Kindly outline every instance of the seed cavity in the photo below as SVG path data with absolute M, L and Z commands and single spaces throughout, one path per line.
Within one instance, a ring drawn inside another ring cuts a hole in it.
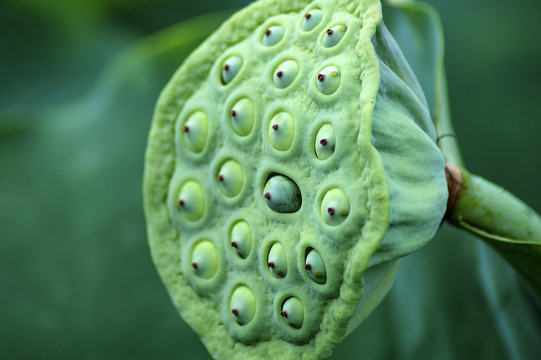
M 288 60 L 278 65 L 274 73 L 273 80 L 274 78 L 274 83 L 278 88 L 283 89 L 289 86 L 294 81 L 298 74 L 299 70 L 299 66 L 297 62 L 293 60 Z
M 300 329 L 302 327 L 304 320 L 304 308 L 301 301 L 296 297 L 289 297 L 284 301 L 282 305 L 280 314 L 286 323 L 290 326 L 296 329 Z
M 316 85 L 319 91 L 325 95 L 329 95 L 335 92 L 338 88 L 340 84 L 341 76 L 340 72 L 338 68 L 334 66 L 328 66 L 319 72 L 316 78 Z
M 285 252 L 283 247 L 281 243 L 276 242 L 270 247 L 267 259 L 267 265 L 272 276 L 276 278 L 284 278 L 287 274 L 287 261 Z
M 328 48 L 336 46 L 344 36 L 346 32 L 347 28 L 342 25 L 338 25 L 328 29 L 323 37 L 322 42 L 323 46 Z
M 316 157 L 321 160 L 325 160 L 332 156 L 335 150 L 336 141 L 334 127 L 330 124 L 327 123 L 321 127 L 316 136 L 315 143 L 315 149 Z
M 230 301 L 230 306 L 231 312 L 235 320 L 238 324 L 242 326 L 248 324 L 253 318 L 255 314 L 256 310 L 256 299 L 254 294 L 246 285 L 242 285 L 237 287 L 232 294 Z
M 192 268 L 194 272 L 198 277 L 206 279 L 210 279 L 216 274 L 218 266 L 218 254 L 217 249 L 215 245 L 212 241 L 208 240 L 204 240 L 197 243 L 193 250 L 192 255 L 191 261 Z
M 263 191 L 263 196 L 268 206 L 277 213 L 294 213 L 300 209 L 302 202 L 302 197 L 299 189 L 296 183 L 288 177 L 281 175 L 273 175 L 268 179 Z
M 324 262 L 320 254 L 313 248 L 308 250 L 305 259 L 305 268 L 308 274 L 312 280 L 319 284 L 326 284 L 326 267 Z
M 276 45 L 277 43 L 281 41 L 284 35 L 284 28 L 280 26 L 272 26 L 266 30 L 263 37 L 262 42 L 263 45 L 269 47 Z
M 183 217 L 190 221 L 197 221 L 203 216 L 205 208 L 205 204 L 203 191 L 199 183 L 193 180 L 188 180 L 181 188 L 179 194 L 178 201 L 179 211 Z
M 291 146 L 294 137 L 295 131 L 295 122 L 293 118 L 289 113 L 285 112 L 281 112 L 276 115 L 273 118 L 270 122 L 269 130 L 268 132 L 271 145 L 276 149 L 282 151 L 288 150 Z
M 242 188 L 244 181 L 244 173 L 242 168 L 238 162 L 234 160 L 227 160 L 221 167 L 217 176 L 218 183 L 220 188 L 224 194 L 228 197 L 233 197 L 239 194 Z
M 252 101 L 248 98 L 243 98 L 235 103 L 231 111 L 231 122 L 234 130 L 238 135 L 243 136 L 247 136 L 252 130 L 254 122 L 254 106 Z
M 231 82 L 241 69 L 243 62 L 241 58 L 237 56 L 233 56 L 226 59 L 222 67 L 222 83 L 225 85 Z
M 244 220 L 240 220 L 234 224 L 231 230 L 230 237 L 232 247 L 236 253 L 240 258 L 245 259 L 249 254 L 252 248 L 252 232 L 250 227 L 248 223 Z
M 202 111 L 197 111 L 190 115 L 184 124 L 183 129 L 183 134 L 184 140 L 186 145 L 189 150 L 195 153 L 199 153 L 203 150 L 205 146 L 207 141 L 209 122 L 208 117 L 206 113 Z
M 328 191 L 323 198 L 321 206 L 321 214 L 325 223 L 330 226 L 336 226 L 342 223 L 346 219 L 349 214 L 350 210 L 350 203 L 344 192 L 341 189 L 335 188 Z
M 321 22 L 323 15 L 322 11 L 319 9 L 313 9 L 304 15 L 304 17 L 302 23 L 302 29 L 307 32 L 312 30 Z

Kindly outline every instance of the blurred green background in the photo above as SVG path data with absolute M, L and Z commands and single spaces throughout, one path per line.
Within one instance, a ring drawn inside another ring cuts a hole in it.
M 151 263 L 146 238 L 141 195 L 144 150 L 153 107 L 160 90 L 195 43 L 202 41 L 227 14 L 219 11 L 244 6 L 249 0 L 138 0 L 49 0 L 2 0 L 0 6 L 0 359 L 211 359 L 197 337 L 177 315 Z M 476 240 L 444 225 L 436 238 L 422 250 L 406 258 L 396 283 L 383 304 L 336 350 L 333 359 L 536 359 L 541 352 L 541 314 L 539 306 L 500 258 Z M 535 0 L 505 1 L 431 0 L 442 18 L 446 39 L 446 60 L 452 116 L 467 168 L 509 189 L 540 212 L 541 208 L 541 113 L 541 40 L 541 2 Z M 175 24 L 195 16 L 217 11 L 180 25 Z

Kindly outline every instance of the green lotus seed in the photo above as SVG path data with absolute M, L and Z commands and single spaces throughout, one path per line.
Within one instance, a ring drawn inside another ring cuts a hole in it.
M 269 137 L 271 145 L 276 149 L 282 151 L 289 149 L 292 143 L 295 131 L 295 123 L 293 118 L 290 114 L 285 112 L 281 112 L 275 116 L 271 121 L 269 127 Z
M 323 198 L 321 208 L 321 214 L 325 222 L 326 223 L 331 226 L 335 226 L 341 224 L 347 217 L 349 213 L 350 209 L 350 204 L 344 192 L 341 189 L 335 188 L 327 192 Z
M 315 249 L 311 249 L 306 256 L 305 263 L 305 268 L 312 279 L 319 284 L 326 284 L 326 269 L 325 264 L 320 254 Z
M 322 43 L 324 47 L 332 47 L 337 45 L 343 37 L 347 29 L 344 25 L 338 25 L 331 28 L 327 29 L 325 34 L 322 40 Z
M 277 26 L 272 26 L 265 31 L 262 42 L 263 45 L 269 47 L 274 45 L 281 41 L 284 35 L 284 31 L 283 27 Z
M 276 242 L 271 247 L 268 254 L 267 263 L 270 273 L 276 278 L 284 278 L 287 274 L 287 261 L 285 252 L 283 247 L 280 243 Z
M 297 211 L 301 208 L 302 199 L 300 191 L 296 183 L 287 177 L 280 175 L 275 175 L 270 177 L 265 186 L 263 192 L 263 196 L 268 206 L 273 210 L 280 213 L 292 213 Z
M 232 56 L 227 59 L 224 63 L 222 69 L 222 82 L 224 85 L 230 83 L 240 70 L 243 62 L 241 58 L 237 56 Z
M 317 76 L 316 83 L 318 90 L 327 96 L 335 92 L 338 88 L 340 84 L 341 76 L 340 72 L 338 68 L 334 66 L 325 67 Z
M 286 323 L 290 326 L 299 330 L 302 326 L 304 321 L 304 308 L 301 302 L 298 298 L 294 297 L 290 297 L 286 299 L 282 305 L 281 315 Z
M 180 212 L 186 219 L 192 221 L 196 221 L 200 219 L 203 215 L 205 208 L 204 196 L 203 191 L 199 183 L 193 180 L 189 180 L 182 186 L 179 193 L 179 197 L 178 204 Z
M 207 139 L 209 123 L 208 118 L 205 112 L 201 111 L 198 111 L 189 116 L 189 117 L 184 124 L 182 130 L 184 135 L 184 139 L 187 146 L 189 150 L 196 153 L 200 153 L 205 146 Z
M 243 259 L 247 257 L 251 251 L 252 245 L 252 232 L 249 224 L 245 221 L 242 220 L 235 223 L 231 231 L 230 238 L 232 247 L 239 257 Z
M 299 66 L 297 62 L 293 60 L 287 60 L 279 65 L 275 70 L 273 79 L 275 84 L 278 88 L 283 89 L 287 87 L 294 81 L 298 74 L 299 70 Z
M 208 240 L 205 240 L 198 243 L 194 248 L 192 253 L 191 264 L 192 268 L 194 272 L 197 276 L 205 279 L 209 279 L 213 277 L 216 273 L 218 266 L 218 253 L 216 247 L 212 241 Z
M 320 22 L 323 16 L 322 10 L 318 9 L 313 9 L 304 15 L 304 18 L 302 24 L 302 29 L 305 31 L 310 31 L 314 29 Z
M 331 124 L 326 124 L 321 127 L 316 136 L 315 145 L 315 151 L 317 158 L 321 160 L 325 160 L 329 158 L 333 154 L 335 150 L 335 146 L 336 142 L 334 128 Z
M 217 178 L 221 189 L 225 195 L 229 197 L 233 197 L 239 194 L 242 188 L 244 180 L 244 173 L 241 166 L 237 161 L 233 160 L 227 160 L 222 166 L 219 171 Z
M 230 306 L 231 312 L 236 322 L 240 325 L 245 325 L 249 323 L 253 318 L 255 314 L 256 310 L 256 299 L 254 293 L 247 286 L 241 285 L 235 289 L 231 297 L 230 302 Z
M 231 120 L 233 128 L 236 133 L 241 136 L 245 136 L 249 134 L 252 130 L 254 122 L 254 107 L 253 102 L 247 98 L 243 98 L 236 102 L 231 111 Z

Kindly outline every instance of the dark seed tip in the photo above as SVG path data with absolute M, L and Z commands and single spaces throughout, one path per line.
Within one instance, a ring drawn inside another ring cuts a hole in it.
M 235 117 L 236 115 L 236 111 L 234 110 L 231 111 L 231 116 Z
M 327 139 L 321 139 L 320 142 L 321 145 L 325 146 L 327 143 Z
M 311 264 L 306 264 L 305 267 L 306 270 L 310 271 L 312 268 Z
M 305 17 L 307 20 L 311 18 L 312 15 L 310 13 L 306 13 L 305 16 Z
M 268 265 L 268 267 L 272 268 L 276 267 L 275 266 L 274 262 L 269 262 Z
M 329 36 L 333 34 L 333 30 L 331 29 L 329 29 L 328 28 L 327 33 Z
M 239 311 L 237 311 L 239 310 L 235 308 L 231 310 L 233 311 L 232 312 L 234 316 L 238 316 Z
M 238 243 L 236 241 L 232 241 L 234 242 L 231 242 L 231 246 L 234 248 L 237 248 L 238 247 Z
M 329 207 L 327 210 L 327 211 L 329 214 L 329 215 L 333 216 L 335 212 L 335 209 L 333 207 Z
M 264 194 L 264 197 L 269 200 L 271 199 L 271 195 L 270 192 L 268 192 Z
M 320 80 L 320 82 L 323 81 L 324 81 L 325 77 L 325 75 L 323 74 L 319 74 L 317 78 L 319 82 Z
M 194 262 L 191 264 L 194 270 L 197 270 L 198 266 L 199 265 L 195 262 Z
M 283 76 L 283 71 L 278 71 L 276 74 L 277 77 L 280 78 Z
M 227 64 L 225 64 L 223 68 L 226 72 L 227 71 L 229 70 L 229 65 Z
M 269 29 L 268 28 L 265 32 L 265 35 L 268 36 L 271 34 L 271 30 Z
M 185 202 L 183 199 L 180 199 L 178 202 L 179 206 L 182 206 L 180 207 L 184 206 Z
M 183 128 L 184 132 L 189 132 L 189 126 L 185 125 L 187 126 L 184 126 L 184 130 Z
M 282 310 L 280 314 L 281 314 L 282 317 L 287 317 L 288 316 L 287 311 L 283 310 Z
M 275 125 L 272 125 L 273 130 L 278 130 L 279 126 L 278 124 L 273 124 Z
M 221 183 L 224 179 L 224 176 L 221 174 L 218 175 L 218 179 Z

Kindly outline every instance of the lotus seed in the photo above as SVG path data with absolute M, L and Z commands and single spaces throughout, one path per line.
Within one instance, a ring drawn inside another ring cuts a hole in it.
M 243 259 L 247 257 L 251 251 L 252 245 L 252 233 L 251 229 L 249 225 L 246 221 L 241 220 L 236 223 L 232 228 L 230 237 L 231 241 L 231 245 L 239 257 Z
M 305 263 L 305 268 L 312 280 L 319 284 L 326 284 L 326 269 L 325 264 L 320 254 L 314 249 L 310 249 L 306 256 Z
M 340 72 L 338 68 L 333 66 L 326 67 L 318 74 L 316 84 L 319 91 L 326 95 L 329 95 L 335 92 L 338 88 L 340 84 L 341 76 Z
M 325 223 L 331 226 L 335 226 L 341 224 L 347 217 L 349 213 L 350 209 L 350 204 L 344 192 L 341 189 L 335 188 L 328 191 L 323 198 L 321 206 L 321 214 Z
M 321 127 L 316 136 L 315 145 L 315 151 L 317 158 L 321 160 L 325 160 L 329 158 L 333 154 L 335 150 L 335 136 L 334 127 L 330 124 L 326 124 Z
M 279 213 L 292 213 L 297 211 L 301 208 L 302 199 L 300 191 L 296 183 L 289 178 L 282 175 L 274 175 L 268 179 L 263 191 L 263 196 L 268 206 L 273 210 Z
M 182 186 L 179 195 L 178 206 L 179 204 L 180 213 L 188 220 L 192 221 L 196 221 L 200 219 L 203 215 L 205 209 L 204 206 L 204 196 L 203 191 L 200 185 L 195 181 L 189 180 Z
M 299 330 L 302 326 L 304 321 L 304 310 L 303 306 L 301 302 L 298 298 L 294 297 L 290 297 L 283 302 L 281 309 L 281 315 L 286 323 L 290 326 Z
M 314 9 L 309 11 L 309 12 L 305 14 L 302 24 L 302 29 L 305 31 L 310 31 L 314 29 L 320 22 L 323 16 L 322 10 L 318 9 Z
M 273 147 L 278 150 L 283 151 L 289 149 L 292 143 L 294 135 L 295 129 L 295 123 L 293 117 L 289 113 L 285 112 L 281 112 L 275 116 L 270 122 L 269 135 L 270 142 Z
M 273 26 L 266 30 L 262 41 L 263 45 L 269 47 L 274 45 L 281 41 L 284 35 L 284 30 L 282 27 L 278 26 Z
M 299 66 L 297 62 L 293 60 L 287 60 L 279 65 L 276 69 L 274 76 L 274 83 L 278 88 L 283 89 L 287 87 L 294 81 L 298 74 L 299 70 Z
M 217 178 L 219 182 L 220 187 L 224 194 L 228 197 L 233 197 L 239 194 L 242 188 L 244 181 L 244 173 L 241 166 L 237 161 L 233 160 L 227 160 L 222 166 L 219 171 Z
M 346 27 L 341 25 L 337 25 L 327 30 L 322 40 L 322 43 L 324 47 L 332 47 L 337 45 L 343 37 L 347 29 Z
M 195 274 L 199 277 L 206 279 L 210 279 L 216 274 L 218 266 L 218 253 L 216 247 L 212 241 L 208 240 L 205 240 L 198 243 L 194 248 L 192 254 L 191 264 Z
M 231 297 L 230 302 L 231 313 L 232 313 L 236 321 L 240 325 L 245 325 L 249 323 L 253 318 L 255 314 L 256 310 L 256 299 L 253 292 L 247 286 L 241 285 L 235 289 Z
M 268 259 L 267 265 L 272 275 L 276 278 L 284 278 L 287 274 L 287 264 L 286 255 L 283 247 L 280 243 L 276 242 L 269 248 Z
M 186 121 L 183 128 L 184 132 L 183 136 L 188 149 L 195 153 L 200 153 L 205 146 L 207 140 L 208 130 L 209 123 L 207 115 L 202 111 L 198 111 L 189 116 L 189 117 Z
M 239 72 L 243 62 L 241 58 L 237 56 L 232 56 L 227 59 L 224 63 L 222 70 L 222 82 L 224 85 L 230 83 L 238 73 Z
M 231 111 L 231 120 L 233 128 L 236 133 L 241 136 L 245 136 L 249 134 L 252 130 L 254 123 L 254 107 L 253 102 L 247 98 L 243 98 L 236 102 Z

